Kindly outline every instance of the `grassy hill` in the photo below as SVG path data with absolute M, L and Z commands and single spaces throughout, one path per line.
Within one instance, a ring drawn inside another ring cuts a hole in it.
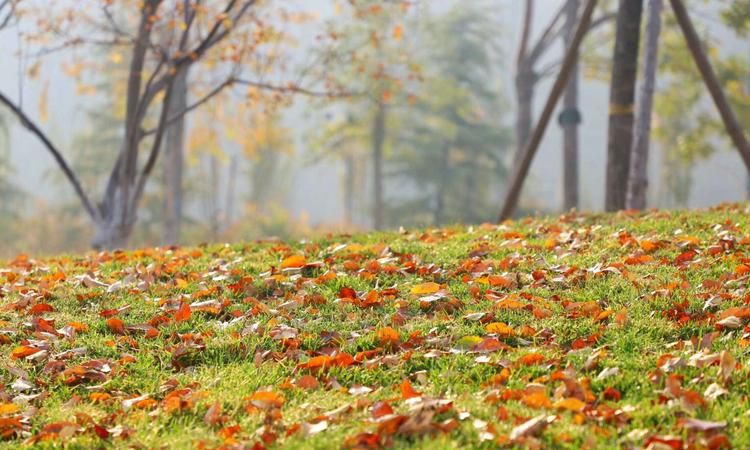
M 270 242 L 169 249 L 164 248 L 39 259 L 23 256 L 0 264 L 0 396 L 0 446 L 15 447 L 22 443 L 51 448 L 66 443 L 74 448 L 145 446 L 171 448 L 465 448 L 506 446 L 540 448 L 750 448 L 750 389 L 748 347 L 750 343 L 750 228 L 747 205 L 730 205 L 703 212 L 666 212 L 529 219 L 504 224 L 328 237 L 310 242 Z

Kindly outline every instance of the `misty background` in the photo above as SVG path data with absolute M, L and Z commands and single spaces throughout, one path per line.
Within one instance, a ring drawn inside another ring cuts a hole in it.
M 321 158 L 311 146 L 311 132 L 337 117 L 336 106 L 323 108 L 313 99 L 295 95 L 292 105 L 281 112 L 281 120 L 288 138 L 293 142 L 293 151 L 283 156 L 274 180 L 277 206 L 287 212 L 289 221 L 303 222 L 308 229 L 321 230 L 368 229 L 372 226 L 365 194 L 356 204 L 353 224 L 343 225 L 344 205 L 343 164 L 338 158 Z M 101 90 L 92 95 L 80 95 L 76 81 L 62 70 L 82 48 L 55 53 L 43 57 L 36 80 L 30 80 L 26 75 L 35 60 L 28 56 L 29 47 L 18 34 L 26 25 L 20 20 L 20 27 L 15 25 L 0 32 L 0 86 L 5 93 L 18 101 L 32 118 L 40 119 L 39 103 L 46 83 L 48 116 L 44 122 L 44 129 L 68 156 L 77 133 L 92 127 L 89 111 L 109 93 Z M 662 174 L 664 170 L 664 143 L 652 141 L 649 193 L 649 207 L 704 207 L 722 202 L 741 201 L 747 198 L 747 173 L 739 157 L 726 140 L 716 139 L 711 141 L 718 151 L 691 164 L 692 184 L 686 203 L 680 205 L 666 194 Z M 580 89 L 580 108 L 583 118 L 580 134 L 580 210 L 599 211 L 603 208 L 608 116 L 609 87 L 607 78 L 588 76 L 584 59 Z M 54 204 L 74 201 L 70 186 L 60 180 L 54 161 L 37 139 L 25 130 L 6 111 L 0 111 L 10 127 L 9 154 L 12 183 L 25 192 L 22 213 L 27 218 Z M 527 212 L 558 213 L 562 208 L 562 169 L 561 128 L 554 122 L 548 129 L 524 187 L 522 202 Z M 497 115 L 498 126 L 513 127 L 513 90 L 514 60 L 522 25 L 523 2 L 518 0 L 488 0 L 479 2 L 494 22 L 501 45 L 502 64 L 496 71 L 497 80 L 487 80 L 500 86 L 506 108 Z M 707 40 L 718 44 L 720 55 L 737 55 L 746 60 L 750 57 L 750 43 L 723 24 L 720 15 L 724 2 L 691 2 L 690 11 Z M 236 195 L 241 197 L 250 184 L 247 168 L 253 162 L 232 157 L 240 152 L 229 145 L 218 160 L 218 198 L 227 196 L 227 175 L 232 164 L 238 164 Z M 314 23 L 293 32 L 299 41 L 292 58 L 303 61 L 316 44 L 315 36 L 321 31 Z M 316 11 L 320 24 L 337 17 L 331 0 L 306 0 L 288 3 L 291 8 Z M 541 0 L 535 10 L 533 28 L 538 34 L 566 0 Z M 57 251 L 78 250 L 82 244 L 78 241 L 47 248 L 44 243 L 46 236 L 38 235 L 33 237 L 39 244 L 30 251 Z M 385 180 L 385 195 L 388 200 L 412 193 L 416 188 Z M 539 84 L 534 102 L 535 115 L 541 110 L 554 77 L 548 77 Z M 430 14 L 437 15 L 462 3 L 454 0 L 430 0 Z M 16 240 L 0 231 L 0 254 L 7 255 L 24 249 L 17 248 Z M 586 44 L 604 55 L 611 53 L 612 40 Z M 199 158 L 188 163 L 189 171 L 201 181 L 201 175 L 195 175 L 207 160 Z M 200 215 L 201 204 L 200 200 L 186 207 L 186 214 Z M 559 59 L 563 49 L 561 40 L 545 60 Z M 373 180 L 363 177 L 354 181 L 367 193 Z M 263 237 L 240 233 L 229 238 L 248 239 Z M 85 79 L 94 84 L 99 74 L 87 72 Z M 188 115 L 187 129 L 195 126 L 196 116 Z M 146 244 L 159 243 L 157 236 L 139 241 Z M 102 152 L 116 152 L 118 148 L 101 148 Z M 395 220 L 388 223 L 389 228 L 401 225 Z M 499 203 L 501 191 L 492 197 Z M 235 220 L 248 218 L 237 213 Z M 188 240 L 202 240 L 199 236 Z

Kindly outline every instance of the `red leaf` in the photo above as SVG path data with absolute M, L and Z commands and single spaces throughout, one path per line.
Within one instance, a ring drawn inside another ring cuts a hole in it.
M 394 413 L 394 411 L 390 404 L 384 401 L 379 401 L 374 403 L 371 409 L 372 418 L 376 419 Z
M 34 315 L 38 315 L 42 314 L 46 312 L 54 312 L 54 308 L 50 305 L 46 303 L 35 304 L 29 311 L 29 314 Z

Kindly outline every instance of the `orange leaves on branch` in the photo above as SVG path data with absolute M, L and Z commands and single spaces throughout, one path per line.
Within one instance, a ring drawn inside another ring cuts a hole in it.
M 401 25 L 397 25 L 393 27 L 392 35 L 395 40 L 401 40 L 403 36 L 403 28 Z

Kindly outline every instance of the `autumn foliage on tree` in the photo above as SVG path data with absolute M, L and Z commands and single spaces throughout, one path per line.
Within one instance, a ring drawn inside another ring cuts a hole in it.
M 25 38 L 38 48 L 38 56 L 64 48 L 109 48 L 111 56 L 126 61 L 127 68 L 122 75 L 125 102 L 119 147 L 110 151 L 117 153 L 99 202 L 95 201 L 90 192 L 86 191 L 62 151 L 16 101 L 0 91 L 0 101 L 16 115 L 23 125 L 41 140 L 71 184 L 95 229 L 92 244 L 97 247 L 117 247 L 126 243 L 133 231 L 146 186 L 153 173 L 161 153 L 167 129 L 187 114 L 207 103 L 224 91 L 236 86 L 273 91 L 281 95 L 305 90 L 298 83 L 269 78 L 270 67 L 281 63 L 283 56 L 278 47 L 283 35 L 274 23 L 299 19 L 276 2 L 260 2 L 253 0 L 232 0 L 207 2 L 184 0 L 147 0 L 139 4 L 115 0 L 79 2 L 68 7 L 48 8 L 29 2 L 18 14 L 19 20 L 38 20 L 36 30 Z M 200 96 L 180 110 L 166 107 L 175 93 L 175 82 L 189 70 L 192 76 L 201 80 Z M 78 70 L 85 70 L 88 61 L 77 61 Z

